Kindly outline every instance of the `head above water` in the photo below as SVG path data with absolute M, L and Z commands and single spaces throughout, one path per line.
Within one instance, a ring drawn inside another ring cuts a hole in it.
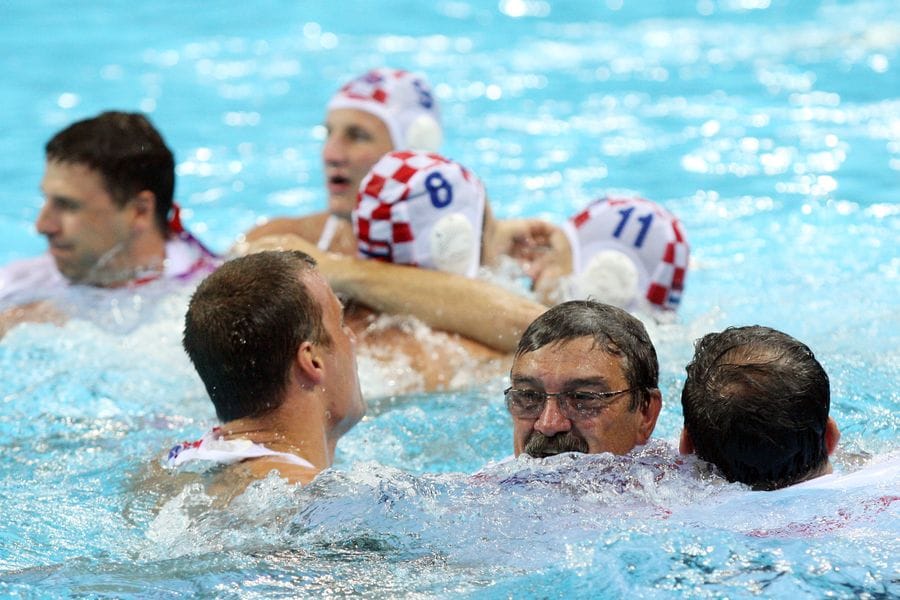
M 658 387 L 658 364 L 655 349 L 642 323 L 622 309 L 592 301 L 570 301 L 555 306 L 536 319 L 525 331 L 516 351 L 510 377 L 512 390 L 543 394 L 562 394 L 567 397 L 544 398 L 539 414 L 529 414 L 513 404 L 511 395 L 507 393 L 507 404 L 513 417 L 515 453 L 525 452 L 534 456 L 543 456 L 565 451 L 626 453 L 637 445 L 646 443 L 653 431 L 661 406 L 661 397 Z M 581 406 L 572 392 L 585 392 L 586 403 Z
M 463 166 L 438 154 L 412 151 L 394 151 L 382 157 L 361 182 L 357 206 L 352 216 L 360 256 L 395 263 L 445 271 L 472 277 L 476 275 L 480 262 L 486 203 L 485 190 L 480 180 Z
M 329 211 L 339 216 L 348 217 L 354 206 L 360 181 L 380 157 L 388 151 L 410 149 L 429 151 L 437 151 L 442 141 L 439 107 L 430 86 L 423 76 L 397 69 L 379 68 L 368 72 L 348 82 L 330 100 L 326 117 L 327 139 L 323 148 L 323 157 L 329 200 Z
M 828 456 L 837 444 L 839 434 L 833 420 L 829 419 L 830 389 L 828 376 L 809 348 L 785 333 L 763 326 L 731 327 L 719 333 L 708 334 L 697 341 L 693 359 L 686 367 L 687 377 L 682 394 L 684 429 L 682 436 L 682 451 L 696 453 L 698 457 L 716 465 L 729 481 L 738 481 L 762 490 L 780 488 L 824 473 L 828 466 Z
M 162 271 L 165 254 L 165 243 L 169 236 L 168 216 L 171 209 L 174 184 L 174 157 L 160 135 L 143 115 L 133 113 L 107 112 L 96 117 L 74 123 L 54 136 L 46 145 L 46 166 L 41 185 L 45 201 L 35 223 L 38 232 L 46 237 L 50 252 L 60 273 L 71 282 L 102 287 L 112 287 Z
M 323 308 L 314 298 L 310 288 L 311 279 L 316 273 L 314 259 L 299 251 L 273 252 L 253 254 L 227 262 L 200 284 L 191 299 L 185 318 L 183 345 L 202 380 L 216 409 L 219 419 L 225 422 L 244 417 L 258 417 L 280 406 L 289 381 L 290 367 L 301 344 L 306 341 L 328 346 L 333 343 L 323 322 Z
M 175 164 L 173 154 L 158 131 L 145 115 L 134 113 L 108 111 L 94 117 L 73 123 L 53 136 L 45 147 L 47 162 L 82 165 L 99 174 L 114 203 L 122 208 L 139 193 L 145 190 L 152 192 L 155 200 L 155 222 L 160 233 L 165 236 L 168 232 L 169 214 L 172 208 L 175 182 Z

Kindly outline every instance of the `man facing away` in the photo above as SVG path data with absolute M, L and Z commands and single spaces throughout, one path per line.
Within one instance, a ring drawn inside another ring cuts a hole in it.
M 567 452 L 624 454 L 649 440 L 661 409 L 661 394 L 658 388 L 658 364 L 655 349 L 642 323 L 622 309 L 592 301 L 569 301 L 553 307 L 539 317 L 527 328 L 518 345 L 510 373 L 511 387 L 504 392 L 507 406 L 513 420 L 514 451 L 516 456 L 523 453 L 539 458 Z
M 175 178 L 174 157 L 161 136 L 146 117 L 138 113 L 106 112 L 96 117 L 76 122 L 53 136 L 46 146 L 46 166 L 41 188 L 46 199 L 36 221 L 36 229 L 48 240 L 48 253 L 38 257 L 14 262 L 0 269 L 0 307 L 17 307 L 0 315 L 0 326 L 36 317 L 37 301 L 53 297 L 74 285 L 108 288 L 138 286 L 159 279 L 185 282 L 206 275 L 218 265 L 218 259 L 182 228 L 173 199 Z
M 183 344 L 214 405 L 221 425 L 198 441 L 177 445 L 169 454 L 168 463 L 172 468 L 194 460 L 229 465 L 223 474 L 258 480 L 274 470 L 290 482 L 307 483 L 332 464 L 338 439 L 360 420 L 367 409 L 359 387 L 355 354 L 355 337 L 343 321 L 343 307 L 316 268 L 313 260 L 305 253 L 265 251 L 229 261 L 199 285 L 186 312 Z
M 830 399 L 829 377 L 808 346 L 784 333 L 764 326 L 731 327 L 721 332 L 708 334 L 697 341 L 693 359 L 686 367 L 687 377 L 682 394 L 684 425 L 679 448 L 684 455 L 692 453 L 715 465 L 728 480 L 741 482 L 759 490 L 777 489 L 832 472 L 829 458 L 838 444 L 840 433 L 835 421 L 829 417 Z

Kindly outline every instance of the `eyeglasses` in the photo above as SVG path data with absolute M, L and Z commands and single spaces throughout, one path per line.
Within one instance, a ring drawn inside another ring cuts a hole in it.
M 611 398 L 631 391 L 635 388 L 616 391 L 602 392 L 578 391 L 566 391 L 555 393 L 550 393 L 534 390 L 521 390 L 510 387 L 504 391 L 504 395 L 508 409 L 512 416 L 518 418 L 537 419 L 543 411 L 547 399 L 551 397 L 556 398 L 559 409 L 568 419 L 583 419 L 595 417 L 612 404 Z

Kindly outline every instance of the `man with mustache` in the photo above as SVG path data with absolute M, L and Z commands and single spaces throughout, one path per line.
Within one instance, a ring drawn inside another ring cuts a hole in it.
M 654 347 L 642 323 L 622 309 L 593 301 L 571 301 L 557 305 L 541 315 L 527 328 L 518 345 L 510 374 L 511 385 L 504 393 L 507 406 L 513 420 L 514 451 L 516 456 L 523 453 L 539 458 L 567 452 L 624 454 L 649 440 L 661 409 L 661 394 L 658 388 L 658 362 Z

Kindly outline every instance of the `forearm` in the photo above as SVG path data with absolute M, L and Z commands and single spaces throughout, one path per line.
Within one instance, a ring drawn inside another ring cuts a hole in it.
M 319 256 L 320 270 L 326 277 L 334 290 L 380 312 L 413 315 L 435 329 L 459 334 L 506 353 L 514 351 L 524 329 L 545 310 L 543 306 L 486 282 L 441 272 L 332 255 Z
M 235 254 L 241 254 L 268 249 L 299 249 L 316 258 L 321 272 L 335 291 L 382 313 L 412 315 L 435 329 L 458 334 L 505 353 L 513 352 L 524 329 L 547 308 L 487 282 L 437 271 L 397 265 L 321 252 L 311 243 L 296 236 L 269 236 L 250 244 L 242 244 Z

